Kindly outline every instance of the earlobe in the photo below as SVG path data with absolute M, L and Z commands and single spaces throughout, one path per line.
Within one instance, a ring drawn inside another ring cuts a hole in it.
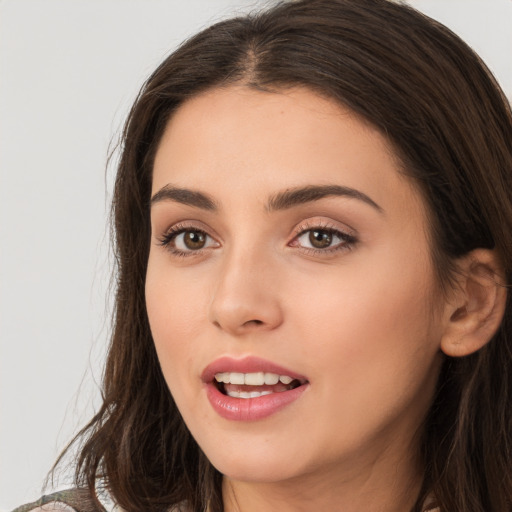
M 476 352 L 490 341 L 500 326 L 505 310 L 507 294 L 502 267 L 495 252 L 491 250 L 481 249 L 476 249 L 466 256 L 459 262 L 460 272 L 457 287 L 454 291 L 453 298 L 447 305 L 446 318 L 446 327 L 441 340 L 441 350 L 447 355 L 453 357 L 462 357 Z

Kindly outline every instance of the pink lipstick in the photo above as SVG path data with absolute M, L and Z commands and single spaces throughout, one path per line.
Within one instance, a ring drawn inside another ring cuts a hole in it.
M 283 367 L 266 360 L 251 356 L 240 359 L 225 357 L 218 359 L 206 367 L 202 373 L 201 378 L 205 385 L 207 396 L 214 410 L 223 418 L 236 421 L 253 421 L 265 418 L 277 412 L 298 399 L 307 388 L 309 383 L 305 377 Z

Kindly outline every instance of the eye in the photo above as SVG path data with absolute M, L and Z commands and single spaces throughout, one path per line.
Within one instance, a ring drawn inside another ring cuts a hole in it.
M 318 249 L 325 249 L 329 247 L 334 243 L 337 243 L 337 239 L 340 239 L 332 231 L 328 231 L 324 229 L 313 229 L 315 230 L 310 230 L 297 238 L 303 246 L 307 246 Z
M 196 250 L 204 248 L 207 244 L 208 235 L 204 232 L 193 230 L 188 230 L 182 232 L 178 234 L 174 237 L 174 245 L 176 249 L 185 251 L 188 250 Z
M 343 249 L 348 249 L 355 244 L 356 238 L 352 235 L 333 228 L 317 226 L 312 228 L 306 227 L 301 228 L 299 235 L 294 239 L 290 245 L 295 247 L 299 247 L 308 251 L 327 253 Z
M 175 226 L 170 229 L 160 240 L 160 245 L 168 249 L 173 255 L 184 256 L 192 255 L 210 247 L 218 247 L 219 244 L 209 235 L 204 231 L 196 228 Z

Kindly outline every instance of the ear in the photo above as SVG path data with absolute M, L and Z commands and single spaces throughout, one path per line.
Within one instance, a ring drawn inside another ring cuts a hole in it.
M 441 341 L 441 350 L 447 355 L 453 357 L 461 357 L 474 353 L 489 342 L 500 326 L 505 310 L 507 294 L 502 267 L 495 252 L 491 250 L 481 249 L 476 249 L 463 258 L 458 263 L 460 272 L 453 295 L 447 303 L 445 314 L 445 329 Z

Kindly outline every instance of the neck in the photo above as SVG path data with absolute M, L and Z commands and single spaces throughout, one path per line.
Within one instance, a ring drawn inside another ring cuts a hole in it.
M 223 481 L 224 512 L 254 512 L 264 510 L 278 510 L 282 512 L 316 512 L 320 510 L 344 512 L 402 512 L 412 510 L 421 486 L 422 475 L 421 466 L 417 460 L 390 460 L 385 456 L 372 461 L 352 461 L 345 469 L 340 467 L 326 468 L 321 472 L 315 471 L 285 481 L 273 482 L 255 482 L 239 481 L 225 477 Z

